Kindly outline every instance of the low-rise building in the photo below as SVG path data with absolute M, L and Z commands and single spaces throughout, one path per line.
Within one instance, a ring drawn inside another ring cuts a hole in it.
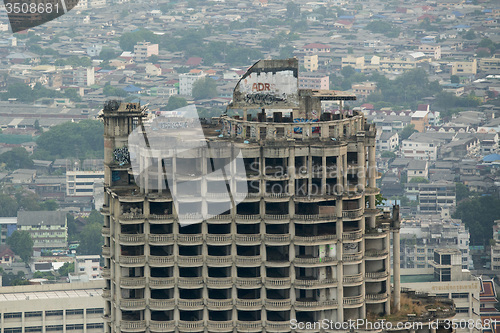
M 440 214 L 447 211 L 450 212 L 454 210 L 456 206 L 456 186 L 454 182 L 444 181 L 437 181 L 430 183 L 422 183 L 418 184 L 418 209 L 419 213 Z
M 103 279 L 101 275 L 102 271 L 100 265 L 100 255 L 84 255 L 80 256 L 76 256 L 75 261 L 75 269 L 74 273 L 69 273 L 69 278 L 72 283 L 76 281 L 85 282 L 96 280 Z
M 16 230 L 17 230 L 17 217 L 1 217 L 0 220 L 0 244 L 4 244 L 6 243 L 6 239 Z
M 496 271 L 500 270 L 500 220 L 496 220 L 494 221 L 493 230 L 493 238 L 494 244 L 491 245 L 491 269 Z
M 399 144 L 399 134 L 396 132 L 382 132 L 378 135 L 376 145 L 377 143 L 377 151 L 394 151 Z
M 319 66 L 318 57 L 318 55 L 316 54 L 314 55 L 305 55 L 303 59 L 303 63 L 304 67 L 307 71 L 312 72 L 317 71 Z
M 500 71 L 500 54 L 497 54 L 490 58 L 481 58 L 479 61 L 479 69 L 484 72 L 499 73 Z
M 55 284 L 14 286 L 0 288 L 0 302 L 1 332 L 5 333 L 24 332 L 75 332 L 100 333 L 104 332 L 103 312 L 105 302 L 102 296 L 105 281 L 94 281 L 87 283 Z
M 33 249 L 42 249 L 65 248 L 67 247 L 67 221 L 66 212 L 60 211 L 19 211 L 18 213 L 17 220 L 18 230 L 26 231 L 30 233 L 30 235 L 34 242 Z
M 328 90 L 329 88 L 329 78 L 328 76 L 319 74 L 320 75 L 308 74 L 302 74 L 299 78 L 299 89 L 305 89 L 324 90 Z
M 179 75 L 179 94 L 182 95 L 188 96 L 192 96 L 193 84 L 198 80 L 207 75 L 202 71 L 198 70 L 195 70 L 188 73 L 183 73 Z
M 476 75 L 477 73 L 477 61 L 478 60 L 474 59 L 470 61 L 453 61 L 452 63 L 451 74 L 460 76 L 465 75 L 469 76 L 470 75 Z
M 377 86 L 375 82 L 363 82 L 361 83 L 353 84 L 351 88 L 354 94 L 360 99 L 364 99 L 368 97 L 368 96 L 376 91 L 377 91 Z
M 139 62 L 143 62 L 153 55 L 158 55 L 159 51 L 158 44 L 153 44 L 149 42 L 139 42 L 141 43 L 137 43 L 134 47 L 134 61 Z
M 472 258 L 469 251 L 470 233 L 461 220 L 448 218 L 443 218 L 439 215 L 417 215 L 417 216 L 403 220 L 401 224 L 401 229 L 400 233 L 401 239 L 401 245 L 400 249 L 401 255 L 401 268 L 429 268 L 433 266 L 431 264 L 434 259 L 434 250 L 441 249 L 452 248 L 459 249 L 462 254 L 462 269 L 472 268 Z
M 410 181 L 415 178 L 421 178 L 428 179 L 428 161 L 424 160 L 411 160 L 408 165 L 407 168 L 407 180 Z
M 95 183 L 102 182 L 104 179 L 104 171 L 82 171 L 79 170 L 75 171 L 66 171 L 66 194 L 69 196 L 94 196 L 94 187 Z

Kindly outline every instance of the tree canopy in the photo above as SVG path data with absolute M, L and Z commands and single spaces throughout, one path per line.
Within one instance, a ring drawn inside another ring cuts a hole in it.
M 166 110 L 169 111 L 178 109 L 188 105 L 186 99 L 183 98 L 178 96 L 170 96 L 168 100 L 168 102 L 166 106 Z
M 104 154 L 104 147 L 103 136 L 104 128 L 102 122 L 93 120 L 84 120 L 77 123 L 68 122 L 53 127 L 48 131 L 41 134 L 37 140 L 37 149 L 34 154 L 35 157 L 46 159 L 51 159 L 72 157 L 76 157 L 81 159 L 88 158 L 102 158 Z
M 29 262 L 33 253 L 33 247 L 34 243 L 28 231 L 23 231 L 17 230 L 12 233 L 10 237 L 7 238 L 6 242 L 15 254 L 21 257 L 21 258 L 25 263 Z
M 400 139 L 401 141 L 404 140 L 408 139 L 413 133 L 417 132 L 417 130 L 415 130 L 415 125 L 413 124 L 409 124 L 403 128 L 399 133 Z
M 80 254 L 90 255 L 101 254 L 103 242 L 102 231 L 103 221 L 103 217 L 98 211 L 93 211 L 86 220 L 86 224 L 78 235 L 77 237 L 79 240 L 79 246 L 77 252 Z
M 212 79 L 208 77 L 203 77 L 196 81 L 193 85 L 193 89 L 192 94 L 194 99 L 208 99 L 213 98 L 217 96 L 217 89 L 215 80 Z
M 13 149 L 4 153 L 0 155 L 0 164 L 5 163 L 5 167 L 10 170 L 14 170 L 22 168 L 28 169 L 33 167 L 33 162 L 30 157 L 28 152 L 24 148 L 20 147 L 14 147 Z

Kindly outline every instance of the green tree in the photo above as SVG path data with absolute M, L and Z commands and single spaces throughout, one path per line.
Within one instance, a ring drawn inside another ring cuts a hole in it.
M 462 183 L 457 182 L 456 185 L 456 199 L 457 203 L 458 203 L 465 199 L 468 199 L 471 195 L 470 191 L 468 187 Z
M 74 273 L 75 269 L 75 265 L 73 261 L 72 263 L 66 262 L 58 270 L 59 275 L 67 277 L 69 273 Z
M 460 77 L 456 75 L 452 75 L 450 78 L 450 82 L 456 84 L 460 83 Z
M 40 208 L 43 210 L 50 211 L 56 211 L 59 207 L 58 203 L 54 200 L 46 200 L 40 204 Z
M 208 77 L 204 77 L 199 79 L 193 84 L 192 94 L 194 99 L 198 100 L 201 99 L 208 99 L 213 98 L 217 96 L 217 89 L 215 80 L 212 79 Z
M 354 75 L 356 72 L 356 70 L 351 66 L 346 66 L 342 68 L 341 71 L 342 76 L 347 79 Z
M 13 217 L 17 215 L 18 208 L 18 204 L 15 198 L 14 199 L 11 195 L 0 193 L 0 217 Z
M 417 130 L 415 130 L 415 125 L 413 124 L 409 124 L 406 126 L 399 132 L 400 140 L 405 140 L 409 138 L 413 133 L 417 132 Z
M 188 105 L 187 101 L 183 98 L 178 96 L 170 96 L 168 100 L 168 102 L 166 106 L 166 110 L 169 111 L 178 109 Z
M 480 196 L 463 200 L 458 204 L 455 213 L 453 214 L 453 218 L 461 219 L 464 224 L 468 227 L 471 237 L 471 244 L 476 245 L 487 245 L 489 240 L 491 237 L 491 232 L 494 221 L 500 216 L 500 199 L 490 196 Z
M 106 47 L 104 47 L 99 54 L 99 59 L 104 60 L 102 61 L 107 61 L 111 60 L 115 58 L 119 55 L 119 52 L 112 48 Z
M 429 182 L 426 178 L 422 177 L 412 177 L 409 182 L 410 183 L 427 183 Z
M 103 238 L 101 233 L 102 231 L 102 225 L 98 223 L 91 223 L 84 226 L 79 236 L 79 246 L 77 250 L 78 254 L 92 255 L 101 254 L 102 249 L 101 248 L 103 244 Z
M 381 153 L 381 157 L 384 158 L 395 158 L 396 156 L 397 155 L 393 152 L 389 151 L 384 151 Z
M 464 38 L 468 40 L 472 40 L 476 38 L 476 36 L 475 32 L 471 29 L 469 30 L 465 33 Z
M 300 17 L 300 6 L 297 4 L 293 2 L 288 2 L 286 6 L 286 14 L 287 18 L 291 19 Z
M 0 155 L 0 164 L 5 163 L 7 169 L 13 170 L 23 168 L 28 168 L 28 169 L 33 167 L 33 162 L 30 157 L 28 152 L 24 148 L 16 147 L 11 150 Z
M 34 243 L 29 233 L 30 232 L 17 230 L 12 233 L 10 237 L 7 238 L 6 242 L 15 254 L 21 257 L 22 260 L 26 263 L 28 263 L 33 253 L 33 247 Z

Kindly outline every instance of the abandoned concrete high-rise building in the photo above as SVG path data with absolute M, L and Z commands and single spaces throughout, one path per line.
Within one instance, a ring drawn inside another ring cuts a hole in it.
M 192 136 L 172 134 L 151 123 L 143 123 L 144 111 L 136 104 L 107 103 L 103 111 L 105 130 L 105 224 L 103 228 L 106 288 L 103 294 L 107 301 L 105 310 L 106 332 L 290 332 L 290 321 L 311 322 L 326 319 L 338 322 L 387 314 L 391 311 L 390 252 L 390 232 L 394 233 L 395 244 L 399 244 L 399 222 L 397 210 L 382 214 L 376 209 L 375 126 L 368 124 L 362 113 L 342 110 L 343 101 L 356 99 L 353 95 L 336 91 L 298 90 L 298 63 L 296 59 L 258 61 L 237 84 L 229 110 L 239 112 L 239 116 L 224 116 L 203 126 L 204 139 L 210 149 L 194 148 L 187 152 L 178 150 Z M 246 166 L 243 175 L 211 174 L 215 170 L 229 166 L 238 154 Z M 231 205 L 223 211 L 217 211 L 218 205 L 229 189 L 242 189 L 244 196 L 231 196 Z M 395 245 L 395 304 L 399 304 L 399 247 Z M 144 147 L 130 147 L 129 136 L 137 131 L 144 136 Z M 174 117 L 166 120 L 165 128 L 189 127 L 189 122 L 176 122 Z M 340 105 L 340 112 L 328 112 L 336 102 Z M 131 171 L 131 158 L 142 169 Z M 156 139 L 163 140 L 163 149 L 153 146 Z M 199 223 L 180 223 L 188 218 L 199 219 Z M 180 192 L 181 183 L 191 190 L 188 194 Z M 216 186 L 221 178 L 227 186 Z M 175 171 L 167 181 L 169 168 Z

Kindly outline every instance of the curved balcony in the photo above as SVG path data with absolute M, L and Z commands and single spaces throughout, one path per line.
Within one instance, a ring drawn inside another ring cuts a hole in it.
M 290 288 L 291 284 L 291 278 L 289 277 L 266 277 L 265 280 L 265 286 L 268 288 L 280 288 L 278 289 L 285 288 Z
M 206 257 L 206 261 L 207 265 L 214 266 L 231 266 L 232 264 L 232 257 L 231 255 L 225 256 L 213 256 L 207 255 Z
M 294 239 L 294 244 L 299 245 L 320 245 L 336 243 L 337 241 L 337 235 L 333 234 L 329 235 L 325 235 L 309 236 L 295 236 Z
M 140 310 L 144 310 L 146 307 L 146 300 L 144 299 L 121 299 L 120 302 L 120 309 L 129 311 Z
M 238 331 L 249 332 L 262 332 L 262 322 L 260 321 L 243 321 L 237 320 L 237 325 Z
M 378 303 L 385 302 L 387 301 L 389 296 L 388 293 L 383 293 L 371 294 L 367 293 L 366 296 L 366 303 Z
M 111 231 L 110 232 L 110 227 L 103 227 L 101 231 L 102 236 L 105 237 L 110 237 Z
M 267 259 L 264 264 L 265 264 L 266 267 L 288 267 L 290 266 L 290 262 L 288 258 L 267 258 Z
M 172 197 L 170 192 L 165 192 L 165 189 L 164 192 L 160 193 L 156 193 L 150 192 L 147 194 L 148 201 L 153 202 L 168 202 L 172 201 Z
M 342 260 L 346 263 L 355 263 L 361 261 L 363 257 L 363 253 L 359 252 L 358 253 L 354 253 L 350 254 L 351 253 L 343 254 L 342 256 Z
M 150 288 L 155 289 L 166 289 L 173 288 L 175 285 L 175 278 L 173 277 L 150 277 L 149 280 L 149 284 Z
M 144 234 L 119 234 L 119 244 L 122 245 L 129 245 L 133 246 L 140 245 L 144 245 L 145 243 L 145 239 L 146 239 Z
M 267 310 L 286 310 L 291 308 L 291 300 L 289 299 L 266 299 L 265 302 L 265 306 Z
M 135 267 L 144 266 L 146 262 L 146 258 L 144 255 L 132 256 L 125 256 L 121 255 L 119 258 L 119 262 L 120 266 L 127 267 Z
M 344 307 L 358 307 L 362 305 L 363 305 L 364 300 L 363 296 L 353 296 L 351 297 L 344 297 L 343 300 Z
M 363 208 L 357 208 L 359 209 L 349 210 L 345 210 L 342 212 L 342 216 L 344 220 L 354 220 L 358 219 L 362 217 L 364 212 L 363 213 Z
M 261 219 L 261 215 L 259 214 L 236 214 L 235 221 L 238 223 L 249 223 L 251 224 L 259 222 Z
M 266 330 L 270 332 L 290 332 L 290 321 L 271 321 L 267 320 L 266 323 Z
M 289 234 L 265 234 L 264 236 L 264 240 L 266 245 L 286 245 L 290 243 L 291 239 L 291 235 Z
M 388 254 L 388 250 L 381 250 L 373 249 L 369 249 L 365 251 L 365 258 L 368 260 L 381 260 L 386 258 Z
M 150 331 L 156 333 L 171 332 L 175 330 L 175 322 L 174 320 L 166 321 L 158 321 L 150 320 L 149 323 L 149 327 Z
M 303 256 L 305 257 L 296 257 L 293 261 L 296 266 L 306 267 L 320 265 L 331 265 L 338 261 L 336 260 L 338 259 L 331 257 L 325 257 L 321 258 L 315 257 L 307 257 Z
M 327 309 L 332 309 L 337 307 L 337 300 L 326 300 L 322 301 L 306 300 L 302 300 L 298 299 L 294 304 L 295 310 L 304 311 L 320 310 Z
M 134 224 L 143 223 L 145 220 L 145 215 L 143 214 L 121 214 L 118 219 L 121 224 Z
M 376 195 L 380 194 L 380 190 L 379 188 L 365 187 L 365 195 Z
M 159 311 L 170 310 L 174 308 L 175 306 L 175 299 L 151 299 L 150 297 L 149 302 L 149 308 L 152 310 Z
M 233 304 L 233 299 L 207 299 L 207 307 L 212 310 L 227 310 L 232 308 Z
M 102 246 L 102 252 L 101 252 L 103 257 L 107 258 L 111 257 L 111 251 L 109 246 Z
M 152 245 L 158 246 L 167 245 L 172 245 L 174 242 L 174 235 L 172 234 L 149 234 L 148 239 L 149 244 Z
M 320 280 L 312 279 L 296 279 L 294 283 L 295 288 L 308 289 L 326 288 L 335 286 L 337 284 L 337 280 L 335 279 L 324 279 Z
M 238 310 L 257 310 L 261 309 L 263 304 L 262 299 L 236 299 L 235 303 Z
M 251 289 L 256 287 L 260 287 L 262 284 L 262 279 L 261 277 L 249 278 L 238 278 L 240 277 L 236 278 L 236 286 L 239 288 L 249 288 Z
M 203 257 L 202 255 L 190 256 L 183 256 L 179 255 L 178 257 L 177 255 L 177 261 L 178 265 L 187 266 L 199 266 L 203 264 Z
M 204 196 L 204 197 L 207 201 L 216 202 L 223 202 L 230 201 L 230 198 L 228 193 L 227 191 L 225 192 L 219 193 L 211 192 L 207 192 Z
M 295 214 L 292 220 L 296 223 L 306 224 L 310 224 L 326 222 L 335 222 L 337 218 L 337 214 Z
M 371 281 L 386 280 L 389 275 L 389 273 L 385 271 L 383 272 L 369 272 L 365 273 L 365 277 L 367 281 Z
M 346 241 L 350 241 L 355 242 L 359 241 L 362 239 L 363 235 L 361 230 L 358 230 L 354 231 L 342 232 L 342 238 L 344 242 Z
M 146 282 L 146 278 L 144 277 L 121 277 L 120 280 L 120 287 L 128 289 L 134 289 L 145 288 Z
M 289 193 L 271 193 L 265 192 L 264 195 L 265 201 L 268 202 L 279 202 L 288 201 L 291 196 L 291 194 Z
M 179 277 L 177 282 L 179 287 L 190 288 L 198 288 L 198 287 L 203 285 L 204 281 L 203 282 L 203 277 Z
M 231 277 L 224 277 L 220 278 L 214 277 L 207 277 L 206 279 L 206 283 L 209 288 L 228 288 L 232 287 L 233 282 Z
M 363 276 L 360 272 L 360 274 L 351 275 L 347 275 L 343 276 L 343 282 L 344 286 L 349 286 L 362 284 L 363 280 Z
M 364 212 L 365 216 L 375 216 L 382 215 L 382 213 L 380 209 L 376 208 L 366 208 Z
M 148 258 L 148 262 L 151 267 L 166 267 L 174 265 L 174 257 L 173 255 L 167 256 L 157 256 L 149 255 Z
M 232 235 L 230 234 L 207 234 L 206 237 L 206 243 L 209 245 L 228 245 L 232 243 Z
M 207 328 L 210 330 L 222 332 L 232 332 L 233 330 L 233 321 L 229 320 L 230 321 L 218 321 L 208 320 L 207 323 Z
M 188 332 L 190 331 L 203 329 L 204 325 L 204 321 L 203 320 L 193 321 L 189 321 L 179 320 L 178 323 L 178 329 L 183 332 Z
M 112 213 L 110 213 L 110 208 L 109 206 L 103 205 L 100 211 L 102 215 L 108 216 Z
M 203 243 L 203 235 L 201 234 L 178 234 L 177 237 L 177 243 L 180 245 L 198 245 Z
M 124 332 L 143 332 L 146 328 L 146 323 L 144 320 L 140 321 L 132 321 L 122 320 L 121 322 L 120 320 L 120 325 L 119 329 Z
M 148 219 L 149 223 L 154 224 L 160 224 L 169 223 L 173 223 L 174 219 L 174 215 L 172 214 L 149 214 Z
M 232 219 L 232 215 L 230 214 L 222 214 L 218 215 L 214 215 L 207 219 L 207 222 L 213 224 L 218 224 L 222 223 L 224 224 L 230 222 Z
M 261 244 L 262 240 L 262 238 L 260 234 L 236 234 L 235 237 L 235 241 L 237 245 L 256 245 Z
M 203 308 L 204 304 L 204 299 L 178 299 L 177 302 L 178 307 L 181 309 L 185 310 L 198 309 Z
M 261 256 L 243 256 L 237 255 L 236 258 L 236 264 L 239 266 L 260 266 L 262 262 L 262 260 Z
M 269 224 L 275 224 L 288 223 L 290 220 L 290 215 L 288 214 L 265 214 L 264 217 L 265 222 Z

